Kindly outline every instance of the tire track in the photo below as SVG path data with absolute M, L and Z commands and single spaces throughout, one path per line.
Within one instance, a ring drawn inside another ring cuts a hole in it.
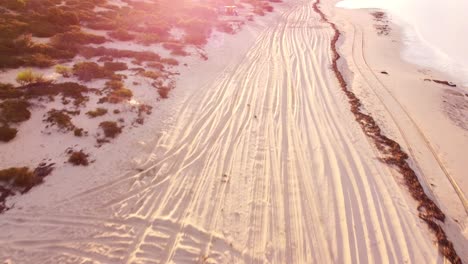
M 449 181 L 457 195 L 460 201 L 464 208 L 466 214 L 468 214 L 468 202 L 463 192 L 455 180 L 450 174 L 441 159 L 432 146 L 430 142 L 422 130 L 417 124 L 406 109 L 396 98 L 393 94 L 380 80 L 371 69 L 367 62 L 363 52 L 364 48 L 364 38 L 361 28 L 360 31 L 360 56 L 367 70 L 367 73 L 373 77 L 373 79 L 377 81 L 379 86 L 383 88 L 388 95 L 392 98 L 394 103 L 396 103 L 401 110 L 416 130 L 433 157 L 441 170 Z M 409 152 L 411 157 L 415 157 L 415 156 L 407 138 L 407 135 L 398 123 L 396 119 L 392 113 L 388 108 L 386 103 L 382 97 L 375 91 L 370 82 L 361 71 L 361 70 L 358 66 L 358 70 L 360 71 L 361 75 L 368 84 L 368 85 L 381 103 L 385 107 L 386 111 L 390 116 L 397 127 L 399 132 L 404 140 Z M 356 43 L 356 36 L 359 34 L 354 34 L 353 49 L 354 53 L 354 43 Z M 356 27 L 357 26 L 353 25 L 355 33 L 357 31 Z
M 332 27 L 335 32 L 334 37 L 331 43 L 331 49 L 333 52 L 333 70 L 340 83 L 342 89 L 346 94 L 349 100 L 351 106 L 351 110 L 365 133 L 374 140 L 376 146 L 384 156 L 383 161 L 390 165 L 396 166 L 404 178 L 407 186 L 411 194 L 418 204 L 419 217 L 426 222 L 430 230 L 435 234 L 438 244 L 439 252 L 450 261 L 453 263 L 463 263 L 454 248 L 452 243 L 447 237 L 445 232 L 438 221 L 444 222 L 445 216 L 438 206 L 427 196 L 415 172 L 408 164 L 408 155 L 403 151 L 398 143 L 383 135 L 379 127 L 372 116 L 363 113 L 361 109 L 361 103 L 354 93 L 349 90 L 342 74 L 338 68 L 337 61 L 341 58 L 337 51 L 336 44 L 341 34 L 334 23 L 329 21 L 325 15 L 319 8 L 320 0 L 317 0 L 314 4 L 314 9 L 322 18 L 327 23 Z
M 296 2 L 262 32 L 240 63 L 232 65 L 186 100 L 172 127 L 162 132 L 144 171 L 123 177 L 107 186 L 98 186 L 40 213 L 30 212 L 21 219 L 12 216 L 6 221 L 0 219 L 0 228 L 6 232 L 0 235 L 0 257 L 9 256 L 16 262 L 38 261 L 56 263 L 63 258 L 70 263 L 96 262 L 121 263 L 377 263 L 386 261 L 427 263 L 439 258 L 425 232 L 419 231 L 417 218 L 409 211 L 409 205 L 385 166 L 376 160 L 373 149 L 349 112 L 335 76 L 329 68 L 333 59 L 330 43 L 335 32 L 320 21 L 320 17 L 313 9 L 313 1 Z M 57 221 L 43 217 L 54 210 Z

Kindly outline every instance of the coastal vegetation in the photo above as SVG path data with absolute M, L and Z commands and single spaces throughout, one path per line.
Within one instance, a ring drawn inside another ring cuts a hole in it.
M 82 150 L 78 151 L 70 151 L 69 156 L 68 162 L 74 165 L 75 166 L 88 166 L 89 164 L 89 159 L 88 161 L 89 154 L 87 154 Z
M 122 132 L 122 129 L 116 122 L 112 121 L 104 121 L 99 124 L 99 126 L 102 130 L 106 138 L 114 138 Z
M 154 92 L 154 103 L 169 97 L 171 90 L 175 88 L 175 68 L 186 55 L 199 54 L 205 60 L 209 59 L 202 49 L 214 31 L 232 34 L 244 23 L 229 19 L 217 10 L 218 6 L 226 3 L 210 1 L 203 2 L 191 1 L 139 1 L 121 0 L 118 5 L 110 0 L 0 0 L 0 74 L 12 74 L 9 83 L 0 83 L 0 144 L 15 144 L 23 134 L 24 122 L 40 122 L 34 125 L 42 136 L 58 133 L 75 135 L 74 141 L 85 140 L 89 133 L 103 143 L 122 134 L 126 119 L 130 127 L 143 124 L 146 117 L 151 114 L 153 106 L 134 99 L 135 95 L 141 96 L 142 92 L 134 89 L 146 89 L 145 93 Z M 267 0 L 242 0 L 243 4 L 250 7 L 250 14 L 262 14 L 274 10 Z M 23 179 L 27 183 L 32 171 L 21 168 L 7 170 L 9 179 Z M 71 154 L 68 161 L 76 165 L 84 165 L 88 154 L 79 151 Z M 110 111 L 119 122 L 101 120 L 97 117 L 108 116 Z M 158 53 L 158 48 L 169 56 L 165 58 Z M 94 125 L 87 127 L 83 118 Z M 104 135 L 101 139 L 100 132 Z
M 105 115 L 106 113 L 107 115 L 108 110 L 104 108 L 97 108 L 97 109 L 89 111 L 86 113 L 89 117 L 93 118 Z

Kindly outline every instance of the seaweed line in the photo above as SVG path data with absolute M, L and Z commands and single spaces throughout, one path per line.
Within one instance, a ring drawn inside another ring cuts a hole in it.
M 319 8 L 320 0 L 316 0 L 313 6 L 314 11 L 318 13 L 323 21 L 331 26 L 334 31 L 334 35 L 331 42 L 330 47 L 332 51 L 332 69 L 336 76 L 342 90 L 346 95 L 350 104 L 351 110 L 363 131 L 368 137 L 372 139 L 376 147 L 383 156 L 382 161 L 387 164 L 393 166 L 400 172 L 411 195 L 418 203 L 418 215 L 424 221 L 435 236 L 438 246 L 439 252 L 452 263 L 457 264 L 461 264 L 462 262 L 455 249 L 452 242 L 448 238 L 440 223 L 445 222 L 445 215 L 441 210 L 428 196 L 425 192 L 418 178 L 416 173 L 410 166 L 408 162 L 409 155 L 404 152 L 398 143 L 384 135 L 374 119 L 371 115 L 363 113 L 361 109 L 362 104 L 360 100 L 349 88 L 340 70 L 337 63 L 340 58 L 337 48 L 337 42 L 341 34 L 336 25 L 328 20 L 324 13 Z

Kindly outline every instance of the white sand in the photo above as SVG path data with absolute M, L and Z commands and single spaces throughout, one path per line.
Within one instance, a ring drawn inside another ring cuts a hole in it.
M 62 165 L 41 185 L 26 194 L 9 200 L 15 207 L 0 217 L 0 258 L 17 263 L 81 263 L 85 262 L 114 263 L 432 263 L 443 261 L 426 226 L 417 216 L 416 206 L 396 172 L 377 160 L 377 152 L 358 126 L 330 68 L 331 54 L 329 47 L 333 31 L 312 11 L 312 1 L 296 1 L 274 5 L 276 12 L 250 23 L 237 35 L 214 34 L 207 47 L 208 61 L 187 57 L 189 67 L 180 66 L 178 85 L 169 98 L 158 103 L 146 125 L 122 134 L 115 144 L 107 144 L 93 152 L 98 161 L 85 169 Z M 348 74 L 353 86 L 382 124 L 383 128 L 405 146 L 414 148 L 412 160 L 422 172 L 431 171 L 442 163 L 464 191 L 466 187 L 458 169 L 463 159 L 447 145 L 450 139 L 438 139 L 438 134 L 419 119 L 426 109 L 414 107 L 410 110 L 425 136 L 444 146 L 454 161 L 431 162 L 430 148 L 410 124 L 401 123 L 409 134 L 402 135 L 396 124 L 407 121 L 390 100 L 379 102 L 371 89 L 382 77 L 371 74 L 372 69 L 383 67 L 391 74 L 385 78 L 396 78 L 399 64 L 370 66 L 358 73 L 357 67 L 364 66 L 352 50 L 352 17 L 332 8 L 332 2 L 322 6 L 346 30 L 343 51 L 353 75 Z M 446 228 L 462 258 L 467 261 L 465 219 L 461 203 L 444 174 L 434 170 L 423 182 L 425 188 L 430 189 L 449 216 Z M 451 124 L 437 103 L 428 101 L 432 105 L 431 114 L 450 135 L 463 137 L 463 131 Z M 65 149 L 68 135 L 54 136 L 53 147 Z M 27 143 L 27 157 L 35 158 Z M 363 78 L 376 78 L 367 86 Z M 443 88 L 430 83 L 433 90 Z
M 345 54 L 352 54 L 347 58 L 347 67 L 351 69 L 353 87 L 365 104 L 366 109 L 375 114 L 380 124 L 391 137 L 397 140 L 411 157 L 412 165 L 419 173 L 421 182 L 430 195 L 447 215 L 446 228 L 460 254 L 466 259 L 468 255 L 466 250 L 468 231 L 468 203 L 467 199 L 468 183 L 466 176 L 466 159 L 468 152 L 468 88 L 461 85 L 463 80 L 450 77 L 440 72 L 403 62 L 400 55 L 403 46 L 401 29 L 391 23 L 392 30 L 389 36 L 377 36 L 373 27 L 375 22 L 370 14 L 371 10 L 350 10 L 336 9 L 337 14 L 336 19 L 347 34 L 342 49 Z M 432 82 L 423 81 L 426 79 L 454 81 L 459 87 L 453 88 Z M 381 74 L 380 71 L 388 71 L 388 75 Z

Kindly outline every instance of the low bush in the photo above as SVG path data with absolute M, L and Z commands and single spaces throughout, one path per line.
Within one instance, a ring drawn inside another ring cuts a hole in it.
M 166 39 L 162 37 L 162 36 L 158 34 L 148 33 L 143 33 L 145 34 L 141 34 L 136 37 L 136 42 L 142 44 L 142 45 L 146 45 L 157 44 L 162 42 Z
M 26 55 L 22 57 L 24 65 L 34 67 L 44 68 L 49 67 L 55 64 L 55 60 L 48 55 L 46 54 L 34 53 L 36 54 L 32 54 Z
M 85 130 L 81 128 L 75 128 L 74 131 L 74 136 L 79 137 L 81 137 L 85 135 L 87 133 L 83 131 Z
M 74 105 L 78 106 L 89 99 L 84 94 L 91 90 L 85 86 L 81 85 L 77 83 L 69 82 L 64 83 L 37 83 L 24 86 L 17 88 L 22 90 L 27 98 L 34 98 L 44 96 L 55 96 L 61 94 L 65 98 L 72 98 L 74 101 Z
M 257 6 L 255 7 L 253 12 L 258 15 L 262 16 L 266 15 L 265 14 L 264 10 L 260 7 Z
M 108 110 L 104 108 L 97 108 L 97 109 L 90 111 L 89 110 L 86 114 L 90 117 L 93 118 L 105 115 L 106 113 L 107 115 Z
M 145 104 L 140 104 L 137 108 L 138 116 L 140 117 L 144 115 L 142 114 L 145 114 L 150 115 L 152 111 L 152 106 Z
M 263 9 L 268 12 L 273 12 L 273 8 L 274 10 L 273 6 L 270 5 L 266 3 L 263 5 Z
M 167 42 L 163 44 L 163 47 L 169 50 L 170 50 L 172 55 L 184 56 L 188 56 L 189 54 L 189 53 L 185 51 L 185 46 L 182 44 L 174 42 Z
M 40 17 L 36 17 L 36 18 L 29 21 L 27 31 L 31 33 L 33 36 L 38 37 L 52 37 L 57 34 L 60 33 L 66 32 L 69 28 L 68 26 L 59 25 L 46 20 L 46 16 L 42 16 Z
M 92 79 L 109 78 L 112 76 L 112 72 L 110 72 L 96 63 L 94 62 L 79 62 L 81 63 L 76 63 L 73 67 L 73 74 L 78 77 L 79 80 L 86 81 L 91 81 Z
M 128 68 L 127 64 L 123 62 L 105 62 L 104 65 L 104 69 L 105 69 L 112 72 L 119 71 L 127 70 Z
M 120 80 L 111 80 L 107 82 L 106 83 L 106 87 L 107 93 L 105 97 L 101 98 L 98 102 L 99 103 L 105 103 L 103 102 L 113 103 L 113 104 L 122 102 L 122 101 L 130 99 L 133 95 L 132 91 L 126 88 L 125 89 L 124 83 Z
M 0 83 L 0 99 L 10 99 L 19 98 L 23 96 L 23 92 L 19 89 L 16 89 L 13 85 L 9 84 Z
M 119 125 L 115 122 L 111 121 L 104 121 L 99 124 L 99 127 L 103 130 L 105 137 L 110 138 L 114 138 L 119 134 L 122 132 L 122 128 L 118 126 Z
M 206 34 L 194 32 L 185 35 L 184 38 L 185 43 L 194 45 L 198 46 L 202 46 L 205 45 L 208 41 L 208 39 L 209 35 L 207 34 Z
M 26 7 L 26 3 L 28 3 L 24 0 L 2 0 L 0 3 L 6 8 L 17 11 L 21 11 L 25 9 Z
M 6 126 L 2 126 L 1 128 L 0 126 L 0 141 L 7 142 L 11 141 L 12 139 L 16 137 L 17 131 L 18 133 L 17 129 Z
M 107 81 L 105 84 L 106 89 L 114 90 L 118 90 L 119 89 L 124 88 L 124 83 L 120 80 L 109 80 L 111 81 Z
M 59 7 L 55 6 L 47 8 L 47 20 L 52 22 L 63 26 L 70 25 L 78 25 L 80 21 L 79 20 L 78 16 L 75 12 L 69 11 L 65 11 Z
M 119 25 L 118 25 L 116 21 L 113 21 L 109 19 L 102 19 L 98 21 L 90 21 L 86 24 L 87 26 L 88 27 L 95 30 L 109 30 L 114 31 L 118 30 Z
M 68 114 L 66 110 L 61 110 L 53 109 L 47 112 L 47 117 L 44 121 L 51 123 L 51 125 L 55 125 L 60 129 L 58 130 L 66 131 L 70 131 L 75 130 L 76 126 L 72 123 L 71 119 L 71 116 Z
M 50 42 L 53 47 L 65 49 L 75 48 L 76 46 L 88 44 L 101 44 L 106 42 L 106 38 L 102 36 L 95 35 L 83 32 L 79 28 L 63 33 L 58 34 L 51 38 Z
M 36 177 L 32 171 L 29 168 L 25 167 L 14 167 L 6 169 L 0 170 L 0 181 L 12 184 L 15 186 L 22 187 L 29 187 L 34 185 L 41 181 L 40 180 L 40 179 Z
M 170 93 L 170 88 L 168 87 L 163 86 L 158 88 L 157 89 L 158 93 L 162 99 L 167 99 L 168 97 L 169 91 Z
M 80 54 L 86 58 L 98 57 L 102 57 L 125 58 L 133 58 L 138 61 L 160 61 L 161 57 L 157 54 L 153 52 L 145 51 L 138 51 L 126 50 L 112 49 L 101 47 L 96 48 L 90 47 L 82 47 L 80 50 Z
M 88 160 L 89 154 L 84 153 L 81 149 L 80 151 L 75 151 L 71 152 L 68 162 L 76 166 L 85 166 L 89 165 L 89 161 Z
M 5 123 L 3 124 L 16 123 L 23 122 L 27 120 L 31 117 L 31 113 L 28 109 L 30 105 L 26 100 L 10 99 L 12 100 L 7 100 L 1 103 L 0 104 L 0 122 Z
M 132 91 L 126 88 L 121 88 L 111 92 L 106 98 L 106 102 L 113 103 L 113 104 L 123 102 L 121 101 L 129 100 L 133 95 Z
M 170 58 L 163 58 L 165 59 L 161 59 L 161 62 L 172 66 L 176 66 L 180 64 L 179 63 L 176 59 Z
M 138 74 L 144 77 L 150 78 L 155 80 L 160 78 L 164 78 L 165 76 L 162 72 L 150 71 L 143 71 Z
M 224 22 L 220 23 L 218 23 L 216 27 L 220 32 L 222 32 L 230 34 L 234 34 L 235 32 L 235 31 L 232 26 L 231 24 Z
M 147 62 L 147 67 L 154 68 L 154 69 L 158 69 L 159 71 L 163 71 L 164 69 L 164 65 L 162 63 L 156 62 L 149 62 L 148 64 Z
M 122 41 L 130 41 L 136 38 L 135 37 L 135 36 L 127 31 L 122 29 L 117 29 L 119 30 L 109 32 L 108 35 L 113 38 Z

